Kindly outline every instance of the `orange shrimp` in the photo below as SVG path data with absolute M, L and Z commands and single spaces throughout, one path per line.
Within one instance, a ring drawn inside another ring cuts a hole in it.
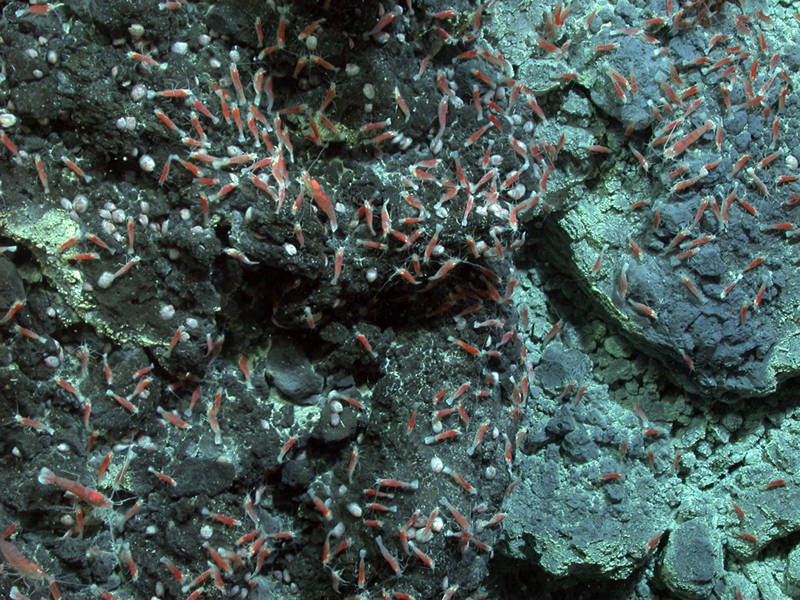
M 326 215 L 329 219 L 332 231 L 335 232 L 338 226 L 334 207 L 332 202 L 324 192 L 320 184 L 305 171 L 303 178 L 306 189 L 316 204 Z
M 25 579 L 30 580 L 51 581 L 51 578 L 35 563 L 27 559 L 14 544 L 4 539 L 0 539 L 0 553 L 19 575 Z

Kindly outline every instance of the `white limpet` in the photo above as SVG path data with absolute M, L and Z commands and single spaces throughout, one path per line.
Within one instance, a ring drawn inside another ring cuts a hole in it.
M 142 24 L 131 24 L 128 28 L 128 32 L 132 39 L 137 40 L 143 36 L 145 30 Z
M 141 169 L 145 172 L 152 172 L 155 167 L 155 161 L 149 154 L 145 154 L 140 157 L 139 161 L 139 165 Z
M 135 129 L 137 125 L 137 121 L 135 117 L 131 116 L 124 116 L 124 130 L 131 131 Z
M 115 277 L 114 278 L 114 273 L 108 272 L 103 272 L 98 279 L 97 284 L 99 288 L 105 289 L 111 286 L 114 281 Z
M 346 528 L 343 522 L 340 521 L 330 532 L 330 536 L 333 538 L 338 538 L 342 536 L 345 532 Z
M 519 183 L 507 192 L 508 196 L 515 200 L 520 200 L 524 195 L 526 191 L 526 188 L 524 184 Z
M 89 199 L 82 194 L 78 194 L 72 202 L 72 208 L 78 213 L 84 213 L 89 206 Z

